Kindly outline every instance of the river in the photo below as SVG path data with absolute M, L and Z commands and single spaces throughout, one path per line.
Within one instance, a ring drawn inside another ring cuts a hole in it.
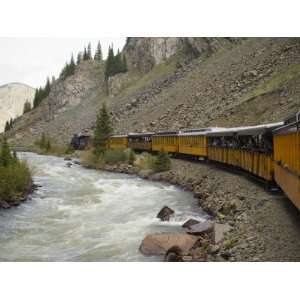
M 62 158 L 50 156 L 43 156 L 31 153 L 19 153 L 20 158 L 25 159 L 33 170 L 34 182 L 41 186 L 28 200 L 17 207 L 7 210 L 0 210 L 0 261 L 158 261 L 161 257 L 145 257 L 138 250 L 140 244 L 145 235 L 150 233 L 177 232 L 182 231 L 181 224 L 186 220 L 192 217 L 202 220 L 205 216 L 201 211 L 191 193 L 185 192 L 174 186 L 161 183 L 143 180 L 133 176 L 90 170 L 74 164 L 69 169 Z M 162 222 L 155 217 L 158 212 L 165 204 L 175 210 L 175 216 L 168 222 Z

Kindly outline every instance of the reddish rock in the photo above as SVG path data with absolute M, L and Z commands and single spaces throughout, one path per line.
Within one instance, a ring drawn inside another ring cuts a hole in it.
M 150 234 L 145 237 L 142 242 L 139 249 L 144 255 L 165 255 L 172 247 L 176 247 L 176 249 L 182 253 L 188 252 L 194 245 L 198 239 L 197 237 L 191 235 L 185 234 Z

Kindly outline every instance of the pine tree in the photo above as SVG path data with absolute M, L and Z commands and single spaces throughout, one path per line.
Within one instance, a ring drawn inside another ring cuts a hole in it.
M 33 106 L 35 109 L 38 105 L 38 89 L 35 89 L 35 93 L 33 102 Z
M 101 107 L 97 116 L 96 125 L 94 132 L 94 142 L 95 150 L 94 152 L 96 156 L 98 156 L 104 153 L 105 151 L 108 140 L 113 131 L 110 115 L 108 111 L 105 103 L 103 103 Z
M 31 103 L 28 101 L 27 100 L 24 104 L 23 114 L 24 114 L 30 111 L 31 109 Z
M 82 54 L 80 51 L 77 55 L 77 59 L 76 64 L 79 65 L 82 59 Z
M 55 80 L 55 76 L 52 76 L 51 81 L 51 86 L 54 84 L 56 79 Z
M 71 57 L 70 64 L 68 66 L 68 76 L 73 75 L 75 72 L 76 64 L 75 64 L 73 55 L 73 53 Z
M 115 57 L 114 56 L 114 61 L 113 66 L 114 64 L 113 73 L 112 75 L 118 74 L 118 73 L 122 72 L 122 70 L 123 64 L 121 54 L 118 48 L 118 51 Z
M 87 56 L 88 58 L 87 53 L 86 47 L 84 47 L 83 56 L 83 60 L 87 60 L 88 59 Z
M 91 60 L 92 58 L 92 57 L 91 42 L 90 44 L 89 42 L 87 49 L 87 60 Z
M 40 140 L 39 145 L 41 149 L 45 149 L 47 144 L 47 139 L 45 133 L 43 132 Z
M 0 160 L 0 166 L 6 167 L 12 163 L 13 159 L 6 137 L 4 137 L 3 140 L 1 147 Z
M 97 45 L 96 51 L 95 53 L 94 60 L 98 61 L 102 61 L 103 60 L 102 51 L 100 40 Z
M 105 72 L 105 78 L 107 81 L 109 77 L 113 75 L 114 71 L 114 52 L 112 47 L 109 47 L 107 61 L 106 59 Z
M 51 143 L 49 137 L 47 141 L 46 142 L 45 149 L 48 153 L 51 149 Z
M 9 122 L 10 121 L 6 121 L 5 125 L 5 129 L 4 132 L 6 132 L 10 129 Z
M 44 91 L 44 97 L 47 97 L 49 95 L 51 87 L 50 80 L 48 76 L 47 79 Z
M 122 72 L 127 72 L 128 71 L 127 62 L 126 56 L 127 55 L 123 54 L 122 65 Z
M 9 124 L 9 129 L 12 129 L 13 127 L 13 119 L 11 117 Z

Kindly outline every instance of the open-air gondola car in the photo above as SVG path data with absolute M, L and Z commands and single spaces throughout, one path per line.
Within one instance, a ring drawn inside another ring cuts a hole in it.
M 152 137 L 153 133 L 129 133 L 128 136 L 128 147 L 136 151 L 152 151 Z
M 233 166 L 247 171 L 255 175 L 268 181 L 273 181 L 273 153 L 272 130 L 282 125 L 284 123 L 273 123 L 271 124 L 267 124 L 255 126 L 240 127 L 215 130 L 207 133 L 208 139 L 208 159 L 214 161 Z
M 276 182 L 299 210 L 300 208 L 300 114 L 298 113 L 295 118 L 291 118 L 285 121 L 285 125 L 273 131 L 274 139 L 274 174 Z

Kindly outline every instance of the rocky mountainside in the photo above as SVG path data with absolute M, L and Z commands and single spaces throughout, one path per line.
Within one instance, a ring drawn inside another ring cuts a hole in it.
M 10 135 L 13 140 L 21 144 L 29 144 L 43 132 L 47 132 L 60 143 L 68 143 L 73 133 L 85 131 L 90 132 L 95 124 L 96 114 L 101 102 L 106 101 L 113 116 L 115 131 L 119 133 L 134 131 L 149 131 L 191 128 L 206 126 L 234 126 L 281 120 L 300 109 L 300 40 L 295 38 L 177 38 L 129 38 L 123 50 L 128 62 L 129 71 L 110 78 L 106 89 L 103 73 L 103 65 L 90 61 L 81 63 L 74 74 L 63 82 L 59 81 L 55 83 L 49 96 L 38 109 L 22 117 Z
M 27 101 L 32 104 L 34 95 L 34 88 L 31 87 L 24 84 L 18 83 L 12 83 L 0 86 L 0 132 L 4 131 L 6 121 L 8 121 L 22 115 L 23 114 L 24 104 Z

